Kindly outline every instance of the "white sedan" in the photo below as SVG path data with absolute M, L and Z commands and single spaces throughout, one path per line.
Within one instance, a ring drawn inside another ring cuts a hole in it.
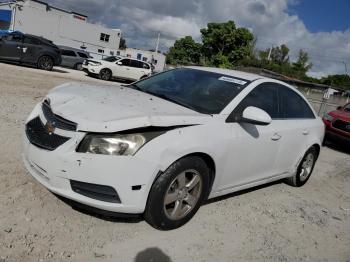
M 106 211 L 127 214 L 143 214 L 147 222 L 158 229 L 167 230 L 179 227 L 191 219 L 205 200 L 282 179 L 292 186 L 303 186 L 309 178 L 318 156 L 324 135 L 324 125 L 305 98 L 294 88 L 282 82 L 256 75 L 223 69 L 190 67 L 171 70 L 161 73 L 127 86 L 93 86 L 76 83 L 65 84 L 52 90 L 43 101 L 36 106 L 26 122 L 24 141 L 24 163 L 31 175 L 52 192 L 74 201 L 94 208 L 96 212 Z
M 97 75 L 100 79 L 108 81 L 114 78 L 136 81 L 147 77 L 151 75 L 152 71 L 152 66 L 148 63 L 140 61 L 135 59 L 127 58 L 122 58 L 115 60 L 119 57 L 110 56 L 102 60 L 97 60 L 89 59 L 84 63 L 83 67 L 88 74 L 93 75 Z

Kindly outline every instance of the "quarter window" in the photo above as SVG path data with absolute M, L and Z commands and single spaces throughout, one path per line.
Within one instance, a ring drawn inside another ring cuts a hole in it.
M 240 103 L 235 110 L 235 115 L 240 115 L 243 113 L 244 109 L 250 106 L 256 107 L 265 111 L 270 115 L 272 119 L 280 118 L 279 107 L 278 94 L 278 90 L 274 84 L 270 83 L 263 83 L 252 90 Z
M 279 93 L 281 101 L 282 113 L 282 118 L 287 119 L 295 119 L 299 118 L 304 119 L 311 118 L 315 118 L 314 114 L 309 106 L 301 96 L 291 89 L 287 87 L 280 85 L 279 86 Z

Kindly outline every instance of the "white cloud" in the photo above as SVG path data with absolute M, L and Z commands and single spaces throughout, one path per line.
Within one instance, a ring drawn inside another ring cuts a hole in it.
M 120 0 L 50 0 L 51 3 L 80 12 L 87 13 L 92 21 L 99 22 L 121 28 L 129 46 L 144 48 L 153 48 L 158 31 L 162 36 L 161 48 L 165 49 L 173 44 L 175 39 L 187 35 L 191 35 L 200 41 L 200 34 L 199 29 L 205 27 L 208 22 L 221 22 L 233 19 L 237 25 L 249 28 L 258 38 L 257 47 L 266 48 L 270 46 L 285 43 L 291 48 L 291 59 L 296 57 L 299 49 L 307 50 L 314 65 L 311 74 L 315 76 L 320 76 L 331 73 L 345 73 L 344 64 L 340 61 L 345 61 L 350 69 L 350 28 L 344 32 L 327 32 L 313 33 L 309 32 L 302 21 L 296 16 L 287 14 L 288 5 L 298 4 L 298 0 L 179 0 L 130 0 L 126 1 Z

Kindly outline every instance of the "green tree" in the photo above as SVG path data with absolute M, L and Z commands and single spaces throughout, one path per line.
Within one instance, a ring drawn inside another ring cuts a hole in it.
M 170 48 L 168 53 L 167 56 L 167 63 L 172 64 L 197 64 L 200 62 L 202 45 L 198 43 L 195 42 L 191 36 L 186 36 L 186 37 L 176 40 L 173 47 Z
M 289 63 L 289 55 L 288 57 L 289 52 L 289 48 L 284 44 L 283 44 L 280 46 L 274 47 L 272 48 L 270 57 L 273 62 L 278 64 L 280 65 L 284 64 Z
M 345 74 L 341 75 L 337 74 L 338 75 L 330 75 L 321 79 L 321 82 L 324 84 L 336 87 L 339 87 L 350 90 L 350 76 Z
M 236 28 L 234 21 L 229 21 L 225 23 L 208 23 L 207 27 L 200 30 L 202 37 L 203 47 L 202 51 L 205 57 L 215 66 L 228 67 L 232 67 L 232 64 L 236 63 L 246 57 L 251 55 L 251 53 L 254 37 L 252 33 L 248 29 L 244 28 Z
M 292 65 L 294 70 L 297 75 L 297 76 L 302 77 L 306 75 L 306 72 L 310 70 L 312 66 L 312 63 L 309 63 L 309 58 L 308 53 L 300 49 L 297 61 Z

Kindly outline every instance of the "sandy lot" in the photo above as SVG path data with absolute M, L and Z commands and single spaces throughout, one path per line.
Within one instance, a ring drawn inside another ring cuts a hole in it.
M 35 104 L 54 86 L 68 81 L 105 82 L 87 77 L 82 72 L 60 69 L 55 72 L 45 72 L 30 68 L 4 64 L 0 64 L 0 261 L 168 261 L 333 261 L 350 261 L 350 150 L 338 148 L 323 148 L 313 175 L 307 184 L 301 188 L 293 188 L 281 183 L 276 183 L 215 200 L 203 206 L 192 220 L 182 228 L 168 232 L 156 231 L 143 220 L 113 219 L 101 217 L 75 210 L 42 187 L 25 171 L 21 159 L 21 134 L 25 119 Z

